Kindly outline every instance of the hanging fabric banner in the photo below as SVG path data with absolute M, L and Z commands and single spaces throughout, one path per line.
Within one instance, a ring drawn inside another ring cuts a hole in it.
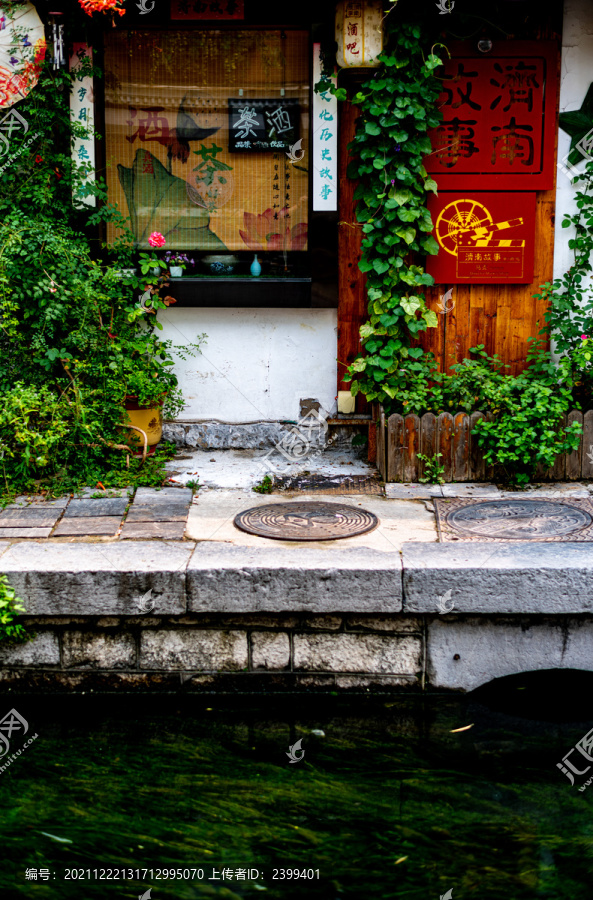
M 72 146 L 72 160 L 78 166 L 84 166 L 84 171 L 79 178 L 73 191 L 73 203 L 78 206 L 85 204 L 91 206 L 96 206 L 96 199 L 94 195 L 88 193 L 88 187 L 95 182 L 94 108 L 94 99 L 93 76 L 77 74 L 73 84 L 70 99 L 70 113 L 71 121 L 85 127 L 87 131 L 86 136 L 74 138 Z M 92 65 L 92 49 L 85 43 L 74 43 L 72 54 L 70 58 L 70 71 L 76 73 L 82 69 L 84 61 L 88 59 Z
M 313 92 L 313 211 L 337 211 L 337 157 L 338 101 L 328 90 L 320 93 Z M 319 43 L 315 43 L 313 57 L 313 83 L 317 84 L 322 78 L 321 48 Z M 335 73 L 330 80 L 335 85 L 336 78 Z M 330 79 L 326 76 L 329 89 Z

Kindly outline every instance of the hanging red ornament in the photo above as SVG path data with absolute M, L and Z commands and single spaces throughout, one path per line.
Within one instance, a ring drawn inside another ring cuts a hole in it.
M 122 0 L 79 0 L 80 5 L 87 15 L 91 16 L 95 12 L 111 12 L 112 14 L 116 12 L 121 16 L 125 13 L 125 9 L 120 6 Z

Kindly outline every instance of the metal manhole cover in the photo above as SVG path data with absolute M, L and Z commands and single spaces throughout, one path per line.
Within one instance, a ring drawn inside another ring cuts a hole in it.
M 243 531 L 263 537 L 280 540 L 309 541 L 331 540 L 350 537 L 367 533 L 375 529 L 379 523 L 378 518 L 369 511 L 345 504 L 311 501 L 309 502 L 298 502 L 276 503 L 258 506 L 239 513 L 234 520 L 234 524 Z
M 590 500 L 565 500 L 545 499 L 536 500 L 519 498 L 487 501 L 436 500 L 437 522 L 441 539 L 447 541 L 462 540 L 551 541 L 593 541 L 593 507 Z

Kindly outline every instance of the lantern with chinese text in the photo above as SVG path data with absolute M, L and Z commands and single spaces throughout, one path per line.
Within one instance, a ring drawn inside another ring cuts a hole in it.
M 381 0 L 360 0 L 353 2 L 343 0 L 337 4 L 336 13 L 336 39 L 338 46 L 336 59 L 339 66 L 343 68 L 364 67 L 376 67 L 380 64 L 377 58 L 383 47 L 382 25 L 383 13 Z

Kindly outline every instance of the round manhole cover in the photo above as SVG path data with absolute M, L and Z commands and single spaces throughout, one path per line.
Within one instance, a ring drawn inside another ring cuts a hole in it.
M 511 500 L 486 501 L 454 510 L 447 515 L 447 523 L 458 531 L 485 538 L 501 538 L 511 540 L 539 540 L 567 535 L 590 526 L 593 520 L 588 512 L 565 503 L 540 500 Z
M 233 521 L 236 526 L 246 532 L 271 539 L 301 541 L 312 541 L 331 540 L 350 537 L 370 532 L 379 524 L 378 518 L 369 511 L 345 504 L 310 501 L 312 502 L 299 502 L 275 503 L 255 507 L 239 513 Z

